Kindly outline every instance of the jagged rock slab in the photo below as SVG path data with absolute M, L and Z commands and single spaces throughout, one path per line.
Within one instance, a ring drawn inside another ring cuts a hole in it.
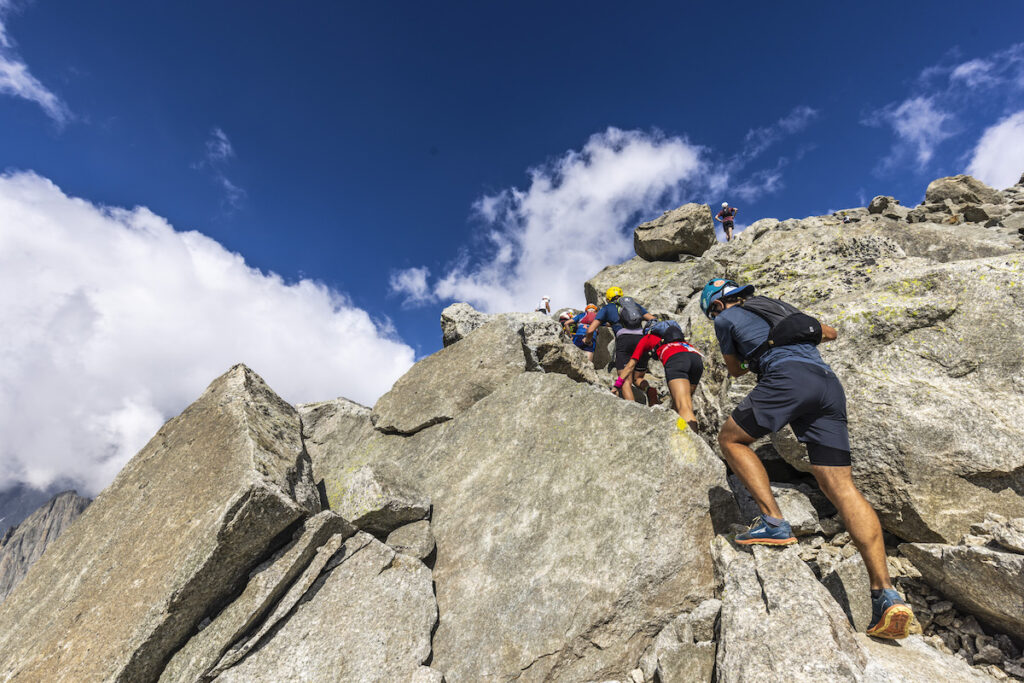
M 870 624 L 872 609 L 870 597 L 870 580 L 862 556 L 858 553 L 841 560 L 826 571 L 820 580 L 847 615 L 856 630 L 862 632 L 866 630 Z
M 198 681 L 215 666 L 227 650 L 262 620 L 311 562 L 321 547 L 333 536 L 343 540 L 356 533 L 356 529 L 343 518 L 331 511 L 323 511 L 305 521 L 295 533 L 292 542 L 250 573 L 249 581 L 241 595 L 213 617 L 211 623 L 193 636 L 183 648 L 177 651 L 163 671 L 160 678 L 161 683 Z
M 930 647 L 918 635 L 899 641 L 877 641 L 854 631 L 840 608 L 799 557 L 798 550 L 755 547 L 752 554 L 731 544 L 724 537 L 717 537 L 713 546 L 717 573 L 723 583 L 721 620 L 717 662 L 717 681 L 853 681 L 871 683 L 933 683 L 937 681 L 989 681 L 990 677 L 970 667 L 963 660 Z
M 448 424 L 444 433 L 394 452 L 404 473 L 430 494 L 434 504 L 432 527 L 438 545 L 434 570 L 441 621 L 434 639 L 433 665 L 452 683 L 485 679 L 586 680 L 623 675 L 632 668 L 656 632 L 656 625 L 712 596 L 711 564 L 706 549 L 714 532 L 709 507 L 733 507 L 722 464 L 699 439 L 677 430 L 675 416 L 624 402 L 600 390 L 553 374 L 527 373 L 500 388 Z
M 390 533 L 385 542 L 396 551 L 425 561 L 434 551 L 436 543 L 428 521 L 424 520 L 403 526 Z
M 713 679 L 716 652 L 715 627 L 722 602 L 712 598 L 704 602 L 691 612 L 681 614 L 662 630 L 640 660 L 640 669 L 643 675 L 642 680 L 666 683 L 710 683 Z
M 333 400 L 296 406 L 302 425 L 303 443 L 312 460 L 314 481 L 320 484 L 325 478 L 324 467 L 338 461 L 354 464 L 357 460 L 354 451 L 376 434 L 371 419 L 372 412 L 369 408 L 344 398 L 338 398 Z M 362 465 L 366 460 L 359 460 L 357 464 Z
M 237 365 L 212 383 L 201 397 L 176 418 L 168 422 L 29 571 L 25 579 L 0 606 L 0 679 L 24 681 L 43 680 L 156 680 L 163 663 L 214 606 L 231 595 L 240 578 L 269 553 L 276 537 L 301 517 L 319 510 L 295 410 L 274 394 L 254 372 Z
M 489 322 L 460 341 L 418 362 L 396 382 L 393 388 L 379 399 L 374 407 L 375 427 L 386 433 L 411 434 L 436 424 L 452 419 L 503 384 L 528 369 L 519 330 L 507 320 L 499 318 Z
M 419 670 L 431 653 L 430 635 L 437 618 L 430 571 L 420 560 L 399 554 L 361 531 L 347 541 L 287 617 L 264 636 L 262 642 L 237 663 L 222 672 L 215 680 L 227 682 L 340 681 L 403 681 L 422 674 Z
M 900 545 L 900 550 L 921 573 L 923 578 L 957 606 L 1016 638 L 1024 639 L 1024 555 L 978 546 L 958 546 L 913 543 Z
M 753 554 L 733 548 L 723 537 L 717 537 L 713 547 L 717 569 L 723 583 L 719 644 L 717 658 L 717 680 L 721 683 L 769 680 L 805 681 L 858 681 L 868 661 L 845 615 L 793 548 L 781 549 L 754 547 Z
M 382 465 L 364 465 L 349 476 L 337 480 L 328 491 L 332 509 L 347 519 L 358 528 L 379 537 L 383 537 L 403 525 L 427 518 L 430 513 L 431 503 L 429 498 L 412 486 L 400 482 L 401 477 Z
M 1015 553 L 1024 554 L 1024 518 L 1008 519 L 996 514 L 987 513 L 985 520 L 981 524 L 972 525 L 971 533 L 980 537 L 989 539 L 1002 548 Z
M 649 261 L 675 261 L 683 254 L 699 256 L 716 243 L 716 239 L 713 220 L 709 205 L 690 203 L 665 213 L 657 219 L 639 225 L 634 231 L 634 250 L 639 257 Z
M 77 495 L 73 490 L 58 494 L 31 514 L 16 527 L 11 530 L 4 542 L 0 544 L 0 602 L 2 602 L 25 576 L 30 566 L 37 561 L 47 547 L 56 540 L 87 507 L 91 500 Z

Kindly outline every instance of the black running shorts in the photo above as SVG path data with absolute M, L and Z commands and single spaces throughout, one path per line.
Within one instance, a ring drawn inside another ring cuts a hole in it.
M 615 339 L 615 366 L 616 370 L 620 370 L 628 364 L 637 345 L 643 337 L 643 334 L 618 334 Z M 636 372 L 646 373 L 648 369 L 649 354 L 644 354 L 642 358 L 637 361 L 635 368 Z
M 743 430 L 756 439 L 790 424 L 799 441 L 807 444 L 811 464 L 827 466 L 847 466 L 851 464 L 847 420 L 846 397 L 841 383 L 832 371 L 816 364 L 794 361 L 787 361 L 780 363 L 776 362 L 732 413 L 732 417 Z
M 704 371 L 703 359 L 699 354 L 690 352 L 678 352 L 669 357 L 664 366 L 666 383 L 676 379 L 685 379 L 695 386 L 700 380 Z

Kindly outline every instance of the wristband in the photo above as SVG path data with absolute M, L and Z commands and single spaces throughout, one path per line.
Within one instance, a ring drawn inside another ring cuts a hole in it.
M 624 384 L 624 378 L 620 377 L 617 377 L 614 383 L 615 388 L 621 388 Z

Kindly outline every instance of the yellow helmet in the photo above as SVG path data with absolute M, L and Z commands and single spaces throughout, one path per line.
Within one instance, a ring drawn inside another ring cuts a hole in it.
M 607 289 L 605 293 L 605 300 L 611 303 L 615 299 L 619 297 L 623 296 L 623 291 L 620 287 L 614 286 Z

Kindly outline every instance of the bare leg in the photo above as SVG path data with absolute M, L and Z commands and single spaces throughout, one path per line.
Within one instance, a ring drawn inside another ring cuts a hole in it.
M 782 518 L 782 514 L 771 490 L 768 474 L 760 460 L 749 446 L 755 439 L 748 434 L 730 417 L 723 426 L 719 435 L 719 442 L 723 454 L 732 470 L 744 484 L 763 513 L 776 518 Z
M 692 394 L 695 387 L 692 388 L 689 380 L 678 378 L 668 382 L 669 391 L 672 397 L 674 407 L 677 413 L 687 422 L 696 421 L 696 417 L 692 409 Z
M 872 589 L 892 588 L 887 566 L 882 530 L 876 513 L 856 487 L 853 481 L 850 467 L 832 466 L 812 466 L 812 471 L 822 491 L 838 510 L 849 533 L 861 554 L 868 572 Z
M 620 397 L 628 401 L 634 401 L 634 397 L 632 387 L 635 376 L 635 372 L 632 372 L 625 376 L 624 381 L 620 390 Z

